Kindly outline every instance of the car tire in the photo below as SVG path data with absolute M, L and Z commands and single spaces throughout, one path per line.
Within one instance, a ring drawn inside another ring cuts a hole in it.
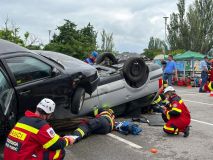
M 71 108 L 71 112 L 74 114 L 78 114 L 81 110 L 84 102 L 85 94 L 85 89 L 81 87 L 78 87 L 75 91 L 75 92 L 72 99 Z
M 96 62 L 96 64 L 102 64 L 100 63 L 104 62 L 105 58 L 107 58 L 111 61 L 111 65 L 117 64 L 118 62 L 114 55 L 111 53 L 105 53 L 101 54 L 97 57 Z
M 124 63 L 123 68 L 123 75 L 126 81 L 131 87 L 135 87 L 136 88 L 140 87 L 144 84 L 145 84 L 148 78 L 149 72 L 149 70 L 147 66 L 142 58 L 135 57 L 131 57 Z

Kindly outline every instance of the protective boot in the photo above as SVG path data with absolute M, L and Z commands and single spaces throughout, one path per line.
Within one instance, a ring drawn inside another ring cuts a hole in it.
M 184 137 L 188 137 L 189 135 L 190 128 L 191 127 L 187 126 L 184 132 L 183 138 Z

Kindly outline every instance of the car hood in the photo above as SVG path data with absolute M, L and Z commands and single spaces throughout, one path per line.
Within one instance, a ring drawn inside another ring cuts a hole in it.
M 37 50 L 33 51 L 40 55 L 52 60 L 58 63 L 63 66 L 64 69 L 66 73 L 80 72 L 84 73 L 87 76 L 89 76 L 96 73 L 97 72 L 96 68 L 91 65 L 88 64 L 80 60 L 70 56 L 61 53 L 50 51 L 46 51 Z

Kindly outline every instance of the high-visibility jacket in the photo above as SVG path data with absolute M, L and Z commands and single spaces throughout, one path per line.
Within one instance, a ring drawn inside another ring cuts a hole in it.
M 176 95 L 174 95 L 169 99 L 170 103 L 170 109 L 167 109 L 165 112 L 166 117 L 168 121 L 167 122 L 164 126 L 164 129 L 167 130 L 171 130 L 171 132 L 175 130 L 173 129 L 176 128 L 178 129 L 178 132 L 183 132 L 187 126 L 189 126 L 191 120 L 190 113 L 189 111 L 180 97 Z
M 35 159 L 61 159 L 64 153 L 62 153 L 62 149 L 70 143 L 68 139 L 67 138 L 63 138 L 56 134 L 53 129 L 46 121 L 39 118 L 36 114 L 29 111 L 25 111 L 25 116 L 20 119 L 16 124 L 15 126 L 10 132 L 8 136 L 5 144 L 4 153 L 4 159 L 7 160 L 26 160 Z M 47 154 L 50 153 L 50 155 Z

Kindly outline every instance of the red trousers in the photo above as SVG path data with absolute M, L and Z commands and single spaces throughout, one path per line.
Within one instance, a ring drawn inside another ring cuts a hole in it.
M 185 118 L 181 117 L 170 118 L 172 119 L 168 120 L 164 114 L 162 116 L 164 120 L 166 123 L 163 128 L 164 132 L 168 133 L 169 134 L 178 134 L 180 132 L 184 132 L 187 126 L 189 126 L 190 122 L 190 119 Z

